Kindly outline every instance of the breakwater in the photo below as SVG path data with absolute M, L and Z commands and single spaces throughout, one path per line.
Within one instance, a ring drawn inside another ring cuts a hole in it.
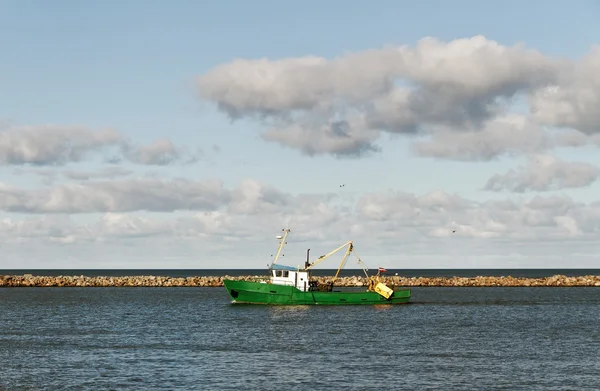
M 175 277 L 159 276 L 38 276 L 26 274 L 22 275 L 0 275 L 0 287 L 223 287 L 223 279 L 258 281 L 264 278 L 263 276 L 237 276 L 233 277 L 225 276 Z M 390 286 L 405 287 L 558 287 L 593 286 L 600 287 L 600 276 L 595 275 L 575 276 L 555 275 L 550 277 L 536 278 L 530 278 L 505 276 L 495 277 L 486 276 L 468 277 L 417 277 L 383 276 L 382 280 Z M 339 287 L 361 287 L 366 285 L 365 277 L 359 276 L 340 277 L 335 281 L 334 286 Z M 332 277 L 313 277 L 321 284 L 330 282 Z

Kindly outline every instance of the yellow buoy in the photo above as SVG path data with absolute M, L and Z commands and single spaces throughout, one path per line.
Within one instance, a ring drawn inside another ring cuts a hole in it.
M 375 292 L 376 292 L 387 299 L 393 294 L 393 290 L 384 284 L 380 282 L 375 286 Z

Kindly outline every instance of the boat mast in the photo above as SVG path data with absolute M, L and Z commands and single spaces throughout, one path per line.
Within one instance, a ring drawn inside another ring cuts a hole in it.
M 280 235 L 276 238 L 281 240 L 278 250 L 272 263 L 273 266 L 277 261 L 285 244 L 287 244 L 286 239 L 290 231 L 290 229 L 283 229 L 281 230 L 285 233 L 284 234 L 283 236 Z

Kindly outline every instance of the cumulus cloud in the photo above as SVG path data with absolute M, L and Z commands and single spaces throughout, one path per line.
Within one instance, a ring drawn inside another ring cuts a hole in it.
M 582 61 L 571 65 L 568 71 L 562 73 L 560 79 L 548 86 L 538 89 L 531 97 L 531 110 L 536 119 L 545 124 L 556 126 L 574 128 L 588 134 L 595 134 L 600 133 L 600 93 L 600 53 L 600 46 L 595 46 L 589 55 L 582 59 Z
M 24 219 L 13 219 L 5 217 L 0 220 L 0 237 L 4 244 L 17 244 L 29 242 L 34 242 L 47 240 L 55 243 L 62 242 L 66 242 L 68 238 L 74 238 L 76 235 L 80 241 L 84 238 L 80 228 L 70 222 L 68 217 L 63 216 L 53 215 L 54 216 L 31 217 Z
M 145 238 L 173 234 L 174 226 L 173 222 L 158 219 L 132 215 L 113 213 L 105 213 L 97 223 L 88 226 L 88 231 L 94 239 L 104 241 L 108 238 Z
M 436 157 L 454 160 L 473 161 L 488 161 L 504 155 L 516 155 L 524 153 L 530 153 L 546 149 L 554 145 L 553 140 L 537 125 L 528 121 L 526 117 L 519 115 L 510 115 L 490 121 L 478 132 L 456 132 L 450 129 L 440 129 L 436 131 L 426 140 L 418 140 L 413 143 L 413 151 L 420 156 Z
M 457 132 L 448 128 L 434 128 L 428 137 L 416 140 L 412 144 L 412 150 L 417 156 L 442 158 L 450 160 L 465 161 L 488 161 L 506 156 L 515 157 L 521 155 L 534 154 L 560 147 L 578 147 L 598 143 L 597 139 L 571 129 L 549 132 L 526 116 L 519 114 L 509 114 L 487 121 L 479 131 L 463 132 Z
M 499 267 L 498 260 L 505 266 L 526 267 L 557 267 L 568 256 L 570 261 L 578 259 L 581 265 L 590 265 L 595 244 L 600 238 L 600 203 L 577 202 L 565 195 L 510 198 L 480 202 L 440 190 L 419 194 L 397 191 L 367 193 L 355 199 L 351 206 L 333 194 L 288 195 L 271 186 L 247 180 L 232 188 L 224 188 L 218 183 L 199 183 L 134 181 L 124 187 L 124 180 L 116 181 L 85 182 L 83 187 L 56 186 L 47 192 L 1 188 L 0 204 L 5 211 L 38 213 L 33 215 L 5 213 L 0 222 L 0 240 L 3 244 L 5 266 L 22 267 L 25 258 L 29 267 L 39 267 L 55 259 L 53 266 L 64 265 L 69 256 L 73 258 L 69 267 L 76 267 L 84 260 L 89 267 L 107 267 L 110 258 L 147 268 L 149 262 L 161 268 L 175 256 L 187 260 L 181 267 L 214 267 L 214 262 L 229 267 L 264 267 L 277 245 L 274 236 L 284 227 L 291 227 L 293 234 L 285 253 L 288 265 L 302 264 L 308 247 L 314 256 L 324 254 L 350 239 L 354 240 L 357 252 L 371 267 L 385 259 L 391 265 L 417 267 Z M 337 267 L 337 261 L 333 258 L 325 267 Z M 551 265 L 549 253 L 556 258 Z M 572 252 L 575 245 L 578 255 Z
M 230 192 L 225 189 L 220 181 L 211 181 L 199 182 L 183 180 L 133 179 L 93 181 L 76 184 L 65 184 L 52 187 L 48 189 L 32 190 L 27 190 L 15 188 L 2 184 L 0 188 L 0 208 L 10 212 L 33 213 L 82 213 L 105 212 L 123 212 L 141 210 L 168 212 L 176 210 L 192 210 L 213 209 L 230 198 Z
M 556 63 L 536 51 L 527 49 L 521 46 L 505 47 L 482 36 L 476 36 L 469 39 L 461 39 L 446 43 L 430 38 L 422 39 L 414 49 L 407 46 L 391 47 L 347 55 L 333 60 L 313 57 L 294 58 L 271 61 L 266 59 L 254 60 L 237 60 L 216 68 L 199 78 L 199 85 L 203 96 L 217 103 L 221 109 L 233 118 L 257 114 L 264 116 L 289 113 L 296 111 L 331 107 L 337 103 L 364 104 L 366 99 L 384 96 L 396 90 L 395 81 L 406 80 L 417 84 L 413 110 L 418 114 L 420 105 L 434 96 L 428 97 L 428 93 L 440 94 L 444 98 L 459 98 L 454 103 L 432 112 L 450 110 L 457 114 L 466 107 L 479 104 L 477 98 L 494 98 L 498 96 L 510 96 L 520 90 L 545 84 L 555 79 L 558 68 Z M 444 122 L 448 118 L 440 117 Z
M 35 165 L 60 165 L 69 162 L 75 162 L 79 161 L 91 152 L 104 150 L 110 147 L 121 146 L 125 141 L 124 137 L 116 131 L 109 129 L 94 131 L 82 127 L 54 126 L 29 126 L 27 127 L 12 127 L 0 131 L 0 163 L 6 165 L 21 165 L 29 163 Z
M 58 170 L 54 168 L 30 167 L 17 167 L 11 172 L 15 175 L 33 174 L 42 178 L 45 184 L 52 184 L 61 176 L 65 178 L 80 181 L 95 179 L 124 177 L 131 175 L 133 171 L 117 166 L 108 166 L 95 171 L 63 170 Z
M 201 155 L 201 150 L 197 151 L 195 154 L 191 154 L 184 148 L 175 146 L 169 139 L 163 138 L 154 141 L 152 144 L 146 146 L 130 147 L 126 148 L 125 156 L 131 161 L 137 163 L 147 165 L 167 165 L 179 161 L 183 161 L 186 163 L 192 163 L 198 161 Z
M 357 203 L 357 220 L 364 221 L 359 232 L 366 237 L 376 232 L 378 237 L 382 235 L 393 239 L 406 238 L 411 230 L 417 230 L 421 237 L 441 237 L 500 238 L 514 240 L 529 240 L 555 238 L 571 238 L 574 232 L 578 232 L 580 237 L 594 238 L 598 231 L 600 205 L 596 203 L 586 204 L 577 202 L 566 196 L 536 196 L 530 199 L 512 199 L 478 202 L 441 191 L 435 191 L 421 196 L 407 193 L 374 193 L 363 196 Z
M 232 191 L 231 197 L 207 206 L 203 200 L 194 211 L 181 215 L 143 215 L 132 213 L 111 212 L 103 214 L 99 220 L 81 221 L 61 215 L 48 215 L 37 218 L 4 218 L 0 224 L 0 236 L 15 243 L 30 241 L 49 241 L 62 245 L 93 242 L 116 242 L 149 238 L 220 243 L 231 241 L 264 243 L 270 239 L 282 227 L 291 227 L 294 233 L 294 242 L 312 241 L 339 245 L 350 238 L 375 252 L 380 245 L 395 246 L 425 241 L 470 239 L 475 240 L 502 240 L 512 242 L 539 240 L 597 240 L 600 233 L 600 203 L 578 203 L 565 196 L 534 197 L 530 199 L 511 199 L 496 201 L 478 202 L 441 191 L 436 191 L 420 195 L 401 192 L 369 193 L 358 199 L 353 209 L 344 208 L 328 195 L 281 196 L 278 190 L 252 182 L 247 182 Z M 139 209 L 147 209 L 144 205 L 141 201 Z M 193 205 L 193 200 L 182 204 Z
M 67 170 L 60 172 L 64 177 L 70 179 L 80 181 L 96 179 L 110 179 L 120 177 L 124 177 L 133 174 L 133 171 L 121 167 L 115 166 L 103 168 L 97 171 L 87 171 Z
M 549 155 L 536 155 L 528 158 L 527 164 L 518 168 L 517 170 L 512 169 L 504 174 L 496 174 L 489 179 L 484 188 L 485 190 L 498 191 L 504 190 L 521 193 L 529 191 L 549 191 L 558 190 L 566 188 L 575 188 L 587 186 L 594 182 L 598 177 L 600 171 L 597 167 L 587 163 L 573 162 L 565 161 Z
M 41 190 L 18 189 L 4 185 L 0 186 L 0 208 L 6 212 L 40 214 L 48 216 L 38 223 L 4 220 L 4 235 L 23 237 L 28 229 L 38 233 L 45 232 L 56 241 L 109 239 L 119 236 L 137 238 L 152 236 L 189 238 L 196 237 L 208 240 L 225 237 L 236 240 L 257 239 L 284 226 L 293 227 L 299 240 L 343 240 L 348 237 L 361 238 L 373 243 L 451 237 L 488 239 L 493 238 L 516 240 L 542 238 L 585 237 L 600 230 L 600 205 L 577 203 L 567 197 L 535 197 L 529 200 L 513 200 L 478 202 L 439 190 L 421 195 L 399 192 L 368 193 L 359 197 L 352 208 L 339 202 L 335 194 L 317 194 L 291 195 L 271 186 L 250 180 L 243 181 L 235 188 L 226 188 L 219 181 L 202 181 L 139 179 L 121 179 L 117 180 L 88 181 L 77 184 L 60 185 Z M 104 213 L 103 219 L 95 225 L 77 225 L 77 229 L 68 228 L 74 223 L 61 217 L 66 214 L 73 216 L 87 213 Z M 136 215 L 137 213 L 187 211 L 178 217 L 160 218 Z
M 311 56 L 279 59 L 239 59 L 216 67 L 197 78 L 201 98 L 215 103 L 219 110 L 233 120 L 244 118 L 257 120 L 264 125 L 263 139 L 296 149 L 309 156 L 324 154 L 351 157 L 381 150 L 377 142 L 383 133 L 425 135 L 431 139 L 426 142 L 417 141 L 415 147 L 420 155 L 462 160 L 487 160 L 499 154 L 539 153 L 561 145 L 577 146 L 592 143 L 585 135 L 596 132 L 600 123 L 596 108 L 600 102 L 600 81 L 596 71 L 600 60 L 600 49 L 594 48 L 589 56 L 578 62 L 550 57 L 520 44 L 504 46 L 481 35 L 447 42 L 428 37 L 421 40 L 414 46 L 392 46 L 350 54 L 332 59 Z M 517 115 L 512 110 L 520 97 L 528 98 L 530 113 Z M 571 131 L 557 139 L 539 124 L 566 127 Z
M 285 146 L 294 146 L 299 149 L 305 154 L 311 156 L 329 153 L 335 156 L 351 157 L 349 156 L 359 157 L 372 152 L 377 152 L 381 149 L 373 143 L 379 137 L 379 132 L 371 130 L 357 123 L 350 123 L 345 120 L 319 125 L 312 125 L 299 123 L 287 125 L 283 125 L 279 128 L 272 128 L 263 133 L 262 138 L 269 141 L 273 141 Z
M 10 212 L 27 213 L 65 213 L 69 214 L 88 213 L 118 213 L 138 211 L 169 212 L 181 210 L 204 211 L 212 211 L 224 208 L 233 213 L 253 214 L 270 213 L 290 205 L 288 195 L 275 188 L 250 180 L 243 180 L 238 187 L 231 189 L 225 188 L 222 182 L 217 180 L 195 181 L 180 179 L 167 180 L 151 178 L 129 178 L 98 181 L 87 181 L 76 184 L 63 184 L 44 189 L 34 190 L 16 188 L 5 184 L 0 184 L 0 209 Z
M 9 165 L 58 166 L 73 162 L 79 162 L 88 158 L 95 154 L 104 155 L 107 160 L 118 161 L 124 158 L 139 164 L 150 165 L 164 165 L 176 162 L 195 162 L 199 157 L 198 153 L 190 153 L 184 148 L 176 147 L 169 139 L 159 139 L 147 146 L 134 144 L 124 134 L 112 129 L 91 130 L 84 127 L 48 125 L 46 126 L 33 126 L 7 127 L 0 130 L 0 165 Z
M 512 98 L 520 94 L 532 94 L 541 89 L 559 82 L 569 63 L 548 57 L 523 45 L 505 46 L 481 36 L 444 42 L 431 38 L 423 38 L 415 47 L 405 46 L 388 47 L 350 54 L 330 60 L 317 57 L 303 57 L 274 60 L 264 59 L 250 60 L 240 59 L 218 66 L 198 78 L 198 86 L 202 98 L 214 102 L 220 110 L 232 119 L 253 118 L 264 122 L 267 130 L 263 137 L 299 150 L 308 155 L 329 153 L 345 155 L 359 155 L 365 151 L 374 151 L 378 149 L 374 143 L 381 132 L 398 133 L 430 133 L 432 128 L 444 127 L 450 132 L 470 132 L 473 139 L 479 137 L 477 131 L 499 115 L 505 114 Z M 332 131 L 334 124 L 344 124 L 345 128 L 342 137 L 336 137 Z

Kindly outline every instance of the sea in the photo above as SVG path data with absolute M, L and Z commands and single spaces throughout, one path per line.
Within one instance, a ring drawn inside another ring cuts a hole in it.
M 272 306 L 231 304 L 225 288 L 189 287 L 128 287 L 28 288 L 0 288 L 0 390 L 399 390 L 600 390 L 600 287 L 412 287 L 412 303 L 396 306 Z M 3 270 L 0 274 L 79 275 L 167 275 L 172 276 L 264 274 L 264 271 L 234 271 L 162 270 L 127 270 L 25 271 Z M 507 275 L 530 277 L 542 277 L 557 274 L 574 275 L 599 274 L 600 270 L 463 270 L 425 271 L 387 270 L 400 275 L 443 276 Z

